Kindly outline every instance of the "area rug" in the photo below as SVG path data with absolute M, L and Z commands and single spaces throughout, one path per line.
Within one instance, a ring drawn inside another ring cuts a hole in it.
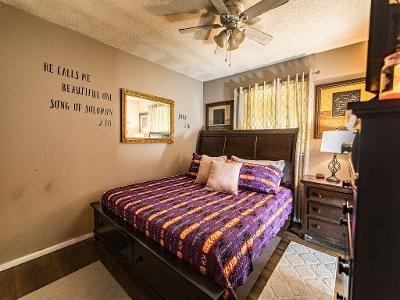
M 258 300 L 271 300 L 280 299 L 301 300 L 316 299 L 331 300 L 333 296 L 336 276 L 337 262 L 337 258 L 318 251 L 292 241 L 288 246 L 262 292 Z
M 96 261 L 96 262 L 66 276 L 19 299 L 29 300 L 60 299 L 131 299 L 100 261 Z

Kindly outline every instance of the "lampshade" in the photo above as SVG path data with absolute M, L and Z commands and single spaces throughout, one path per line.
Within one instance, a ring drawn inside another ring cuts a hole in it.
M 354 115 L 350 115 L 348 118 L 347 124 L 346 126 L 349 131 L 352 131 L 357 121 L 357 117 Z
M 322 152 L 337 153 L 341 153 L 341 147 L 343 143 L 348 144 L 352 144 L 354 139 L 354 133 L 351 132 L 346 130 L 335 130 L 331 131 L 324 131 L 322 134 L 322 141 L 320 151 Z
M 227 47 L 227 51 L 233 51 L 239 48 L 239 47 L 235 42 L 235 41 L 232 37 L 230 38 L 229 38 Z
M 214 40 L 216 43 L 220 48 L 224 48 L 225 46 L 225 44 L 228 34 L 226 30 L 222 30 L 218 35 L 214 36 Z
M 245 37 L 245 33 L 238 28 L 235 28 L 232 32 L 232 37 L 236 45 L 239 45 L 244 41 Z

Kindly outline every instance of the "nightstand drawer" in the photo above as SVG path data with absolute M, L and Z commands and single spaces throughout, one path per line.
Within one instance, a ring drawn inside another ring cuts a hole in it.
M 319 235 L 332 238 L 338 240 L 344 241 L 345 239 L 345 227 L 341 225 L 323 221 L 309 217 L 308 220 L 308 231 Z
M 342 208 L 337 207 L 323 204 L 318 202 L 313 201 L 309 200 L 311 201 L 308 201 L 308 215 L 312 216 L 323 217 L 330 220 L 338 222 L 343 216 Z
M 340 225 L 340 220 L 344 218 L 343 211 L 343 203 L 347 202 L 352 206 L 352 190 L 348 188 L 343 187 L 341 183 L 336 184 L 328 182 L 324 180 L 316 179 L 315 176 L 305 175 L 302 180 L 303 185 L 302 206 L 302 231 L 304 238 L 319 243 L 343 250 L 347 248 L 347 235 L 346 226 Z
M 347 201 L 352 198 L 352 196 L 348 194 L 338 192 L 314 187 L 310 187 L 308 193 L 308 197 L 310 200 L 329 201 L 335 204 L 339 207 L 341 207 L 343 203 Z

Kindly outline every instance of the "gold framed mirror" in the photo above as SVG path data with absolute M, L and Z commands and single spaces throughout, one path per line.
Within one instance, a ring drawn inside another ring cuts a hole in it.
M 121 89 L 121 143 L 173 143 L 174 139 L 174 101 L 169 99 L 143 93 L 126 89 Z

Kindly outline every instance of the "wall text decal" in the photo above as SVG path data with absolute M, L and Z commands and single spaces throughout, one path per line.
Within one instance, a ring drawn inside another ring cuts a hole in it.
M 178 114 L 178 120 L 181 120 L 186 121 L 187 117 L 187 115 L 179 113 Z M 184 126 L 185 129 L 190 129 L 190 123 L 185 123 Z
M 79 112 L 90 115 L 96 115 L 102 117 L 98 121 L 98 126 L 103 127 L 111 127 L 111 120 L 106 117 L 113 117 L 113 109 L 108 107 L 103 107 L 104 104 L 109 105 L 112 101 L 112 94 L 110 93 L 87 87 L 80 84 L 74 84 L 63 82 L 61 84 L 61 92 L 73 95 L 88 97 L 89 99 L 94 100 L 107 101 L 97 104 L 90 104 L 74 101 L 73 102 L 63 99 L 50 99 L 49 108 L 51 110 L 59 110 Z M 67 79 L 78 81 L 83 84 L 88 83 L 92 83 L 92 75 L 78 70 L 59 65 L 55 65 L 51 63 L 45 62 L 43 64 L 43 71 Z

